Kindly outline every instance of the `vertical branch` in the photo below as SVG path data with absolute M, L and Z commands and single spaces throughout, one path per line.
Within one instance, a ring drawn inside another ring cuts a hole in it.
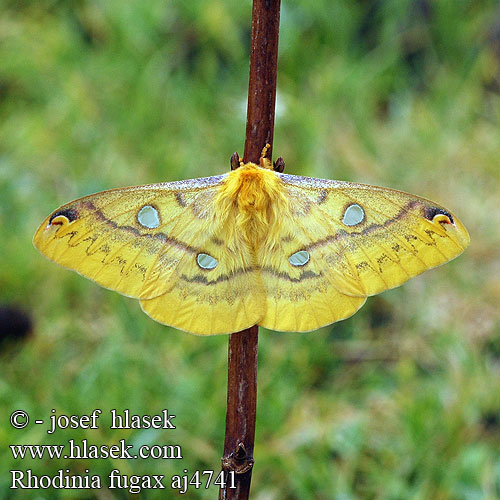
M 255 430 L 257 387 L 258 326 L 255 326 L 241 332 L 230 335 L 228 350 L 228 383 L 226 425 L 226 430 L 222 468 L 226 472 L 234 471 L 236 488 L 229 488 L 231 481 L 221 488 L 219 494 L 219 500 L 248 500 L 252 470 L 254 461 L 253 456 Z M 272 147 L 274 126 L 278 44 L 280 8 L 280 0 L 253 0 L 249 87 L 244 161 L 258 163 L 262 150 L 266 143 L 271 146 L 267 151 L 266 156 L 272 159 Z
M 278 44 L 280 9 L 280 0 L 253 0 L 250 67 L 245 149 L 244 154 L 244 162 L 251 161 L 258 164 L 261 152 L 267 142 L 271 147 L 267 152 L 267 156 L 272 159 L 272 149 L 274 129 Z
M 234 484 L 236 488 L 230 488 L 232 482 L 230 477 L 226 475 L 227 483 L 221 487 L 219 494 L 219 500 L 248 500 L 253 465 L 254 461 L 253 456 L 255 429 L 257 389 L 257 361 L 258 339 L 258 327 L 254 326 L 246 330 L 230 335 L 228 350 L 228 391 L 227 398 L 226 431 L 222 464 L 222 471 L 234 473 Z

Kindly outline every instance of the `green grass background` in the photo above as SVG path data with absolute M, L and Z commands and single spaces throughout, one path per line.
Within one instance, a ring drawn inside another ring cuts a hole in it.
M 389 186 L 428 197 L 456 212 L 471 233 L 471 246 L 455 261 L 372 299 L 353 318 L 309 334 L 260 332 L 258 410 L 252 494 L 253 500 L 362 499 L 401 500 L 491 500 L 500 498 L 500 209 L 500 12 L 497 1 L 365 0 L 282 0 L 275 153 L 286 158 L 286 172 Z M 18 305 L 34 316 L 34 333 L 27 341 L 3 347 L 0 356 L 0 499 L 61 499 L 106 500 L 136 498 L 123 491 L 10 490 L 10 469 L 32 469 L 39 474 L 53 474 L 60 468 L 81 474 L 87 468 L 104 476 L 114 467 L 126 474 L 183 474 L 183 469 L 219 469 L 225 422 L 227 336 L 200 338 L 157 324 L 142 314 L 138 304 L 48 262 L 32 247 L 31 238 L 45 216 L 64 202 L 106 188 L 204 176 L 227 171 L 233 150 L 243 151 L 249 50 L 251 1 L 153 0 L 1 0 L 0 5 L 0 301 Z M 124 438 L 135 444 L 181 444 L 184 460 L 14 461 L 8 444 L 60 444 L 71 438 L 107 445 Z M 15 431 L 8 423 L 10 412 L 21 407 L 33 418 L 48 418 L 52 408 L 64 414 L 88 414 L 94 409 L 128 408 L 139 414 L 160 412 L 164 407 L 176 415 L 177 430 L 112 431 L 103 416 L 100 430 L 67 430 L 48 436 L 43 425 Z M 184 497 L 192 499 L 217 498 L 217 488 L 191 490 Z M 143 499 L 182 498 L 176 492 L 152 490 L 141 493 Z

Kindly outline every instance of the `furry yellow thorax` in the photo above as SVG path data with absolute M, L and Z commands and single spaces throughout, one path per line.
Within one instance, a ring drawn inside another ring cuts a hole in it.
M 236 219 L 236 225 L 228 224 L 228 245 L 236 244 L 243 239 L 255 250 L 262 245 L 270 249 L 275 247 L 279 238 L 279 224 L 288 212 L 288 199 L 281 181 L 274 171 L 268 168 L 263 168 L 253 163 L 249 162 L 230 172 L 226 181 L 216 197 L 217 212 L 226 221 Z M 234 228 L 232 235 L 229 228 Z

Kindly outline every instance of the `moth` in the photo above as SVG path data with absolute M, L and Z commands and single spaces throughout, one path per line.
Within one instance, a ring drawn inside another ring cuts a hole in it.
M 207 335 L 236 332 L 257 324 L 273 331 L 311 331 L 351 316 L 363 305 L 367 297 L 397 286 L 426 270 L 447 262 L 462 253 L 469 243 L 468 232 L 459 220 L 446 209 L 428 200 L 396 190 L 354 183 L 289 175 L 277 171 L 265 156 L 265 147 L 259 163 L 238 161 L 231 172 L 216 176 L 109 190 L 78 199 L 60 207 L 45 219 L 34 236 L 34 245 L 49 259 L 124 295 L 139 299 L 142 309 L 154 320 L 194 334 Z

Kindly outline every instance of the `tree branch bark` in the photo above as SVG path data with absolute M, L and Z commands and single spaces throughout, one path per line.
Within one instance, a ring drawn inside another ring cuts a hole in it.
M 235 488 L 229 488 L 231 481 L 219 490 L 219 500 L 247 500 L 249 495 L 253 463 L 257 392 L 258 327 L 254 326 L 246 330 L 230 335 L 228 350 L 228 383 L 226 425 L 226 430 L 222 468 L 225 473 L 234 472 Z M 245 162 L 251 161 L 258 164 L 262 150 L 266 144 L 270 145 L 265 156 L 271 159 L 274 130 L 279 25 L 280 11 L 280 0 L 253 0 L 249 86 L 245 149 L 243 158 Z

